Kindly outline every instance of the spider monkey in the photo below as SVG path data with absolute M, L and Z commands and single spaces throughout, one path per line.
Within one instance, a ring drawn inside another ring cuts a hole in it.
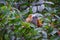
M 42 27 L 42 22 L 37 16 L 33 16 L 31 13 L 26 19 L 26 22 L 30 22 L 34 24 L 38 27 Z

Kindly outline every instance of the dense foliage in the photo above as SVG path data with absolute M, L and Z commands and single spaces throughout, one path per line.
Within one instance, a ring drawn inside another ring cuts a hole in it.
M 60 0 L 47 0 L 49 1 L 45 0 L 1 0 L 0 3 L 0 40 L 60 40 L 59 36 L 60 38 Z M 38 16 L 38 18 L 40 18 L 39 22 L 40 21 L 42 25 L 43 26 L 39 27 L 36 25 L 34 23 L 36 23 L 34 20 L 33 18 L 33 20 L 34 22 L 33 24 L 32 22 L 26 22 L 26 17 L 27 19 L 30 14 L 32 14 Z

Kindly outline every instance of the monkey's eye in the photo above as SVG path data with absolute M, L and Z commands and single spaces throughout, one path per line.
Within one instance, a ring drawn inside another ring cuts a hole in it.
M 35 17 L 32 18 L 35 19 Z
M 35 16 L 34 15 L 33 19 L 37 19 L 39 17 Z
M 35 18 L 38 18 L 36 15 Z

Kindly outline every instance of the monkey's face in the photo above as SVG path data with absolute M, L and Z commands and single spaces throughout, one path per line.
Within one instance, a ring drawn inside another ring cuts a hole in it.
M 38 17 L 36 16 L 34 16 L 33 15 L 32 20 L 31 22 L 36 25 L 37 25 L 37 21 Z

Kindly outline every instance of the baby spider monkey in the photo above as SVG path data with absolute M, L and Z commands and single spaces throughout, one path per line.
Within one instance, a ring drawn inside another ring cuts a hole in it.
M 38 27 L 42 27 L 42 23 L 41 18 L 40 20 L 37 16 L 33 16 L 31 13 L 26 19 L 26 22 L 30 22 L 34 24 Z

